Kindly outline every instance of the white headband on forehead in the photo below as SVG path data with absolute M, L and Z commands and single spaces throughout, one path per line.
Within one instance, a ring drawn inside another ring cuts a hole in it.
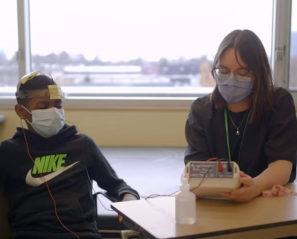
M 29 90 L 23 90 L 21 91 L 19 90 L 21 85 L 32 79 L 36 76 L 41 74 L 41 73 L 36 71 L 31 73 L 30 73 L 22 77 L 18 84 L 17 89 L 17 97 L 21 99 L 35 98 L 40 97 L 48 97 L 51 99 L 62 99 L 64 96 L 64 94 L 61 89 L 58 85 L 50 85 L 46 86 L 48 87 L 47 89 Z

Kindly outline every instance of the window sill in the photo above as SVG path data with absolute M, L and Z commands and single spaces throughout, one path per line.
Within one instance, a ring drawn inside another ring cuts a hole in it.
M 156 88 L 148 87 L 62 87 L 62 89 L 65 94 L 65 99 L 63 99 L 63 104 L 64 108 L 83 108 L 88 109 L 92 108 L 109 109 L 179 109 L 189 109 L 191 104 L 195 99 L 211 92 L 213 88 L 211 87 L 154 87 Z M 0 107 L 12 107 L 17 103 L 14 95 L 15 87 L 2 87 L 0 95 Z

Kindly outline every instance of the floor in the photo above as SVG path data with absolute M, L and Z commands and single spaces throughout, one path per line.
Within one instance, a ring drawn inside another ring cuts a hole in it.
M 122 178 L 132 187 L 138 191 L 141 197 L 146 197 L 152 194 L 156 194 L 167 195 L 179 190 L 180 179 L 184 168 L 184 163 L 183 159 L 185 148 L 120 148 L 101 148 L 103 153 L 120 178 Z M 109 212 L 102 207 L 101 207 L 99 202 L 98 208 L 99 212 L 109 214 Z M 108 208 L 110 203 L 101 196 L 100 199 L 104 205 Z M 94 184 L 95 191 L 101 191 L 96 184 Z

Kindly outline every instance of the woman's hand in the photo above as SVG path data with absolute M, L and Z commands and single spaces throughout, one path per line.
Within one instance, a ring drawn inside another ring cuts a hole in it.
M 241 202 L 248 202 L 262 193 L 262 191 L 270 189 L 275 185 L 285 185 L 289 180 L 292 169 L 292 163 L 286 160 L 278 160 L 274 162 L 269 164 L 267 169 L 264 170 L 261 174 L 254 178 L 252 178 L 244 173 L 240 171 L 240 177 L 239 181 L 242 185 L 242 187 L 233 191 L 229 193 L 222 193 L 221 195 L 226 198 L 236 201 Z
M 221 196 L 239 202 L 247 202 L 260 195 L 261 191 L 259 188 L 259 186 L 256 180 L 248 175 L 240 171 L 240 176 L 239 183 L 243 186 L 239 188 L 234 190 L 231 192 L 225 192 L 221 193 Z

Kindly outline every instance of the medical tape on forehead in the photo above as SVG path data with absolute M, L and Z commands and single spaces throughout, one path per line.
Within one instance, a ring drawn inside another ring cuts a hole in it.
M 20 83 L 23 84 L 24 84 L 29 80 L 33 79 L 36 75 L 41 74 L 37 71 L 33 72 L 32 72 L 22 77 Z
M 35 98 L 42 97 L 48 97 L 53 100 L 56 99 L 62 99 L 64 95 L 60 87 L 56 85 L 48 85 L 48 89 L 29 90 L 27 90 L 19 91 L 17 94 L 18 98 L 23 99 Z
M 24 84 L 28 81 L 32 79 L 37 75 L 40 73 L 38 72 L 34 72 L 30 73 L 22 77 L 20 81 L 19 81 L 17 86 L 17 90 L 18 92 L 22 84 Z
M 64 95 L 60 87 L 56 85 L 48 85 L 50 97 L 50 99 L 62 99 Z

